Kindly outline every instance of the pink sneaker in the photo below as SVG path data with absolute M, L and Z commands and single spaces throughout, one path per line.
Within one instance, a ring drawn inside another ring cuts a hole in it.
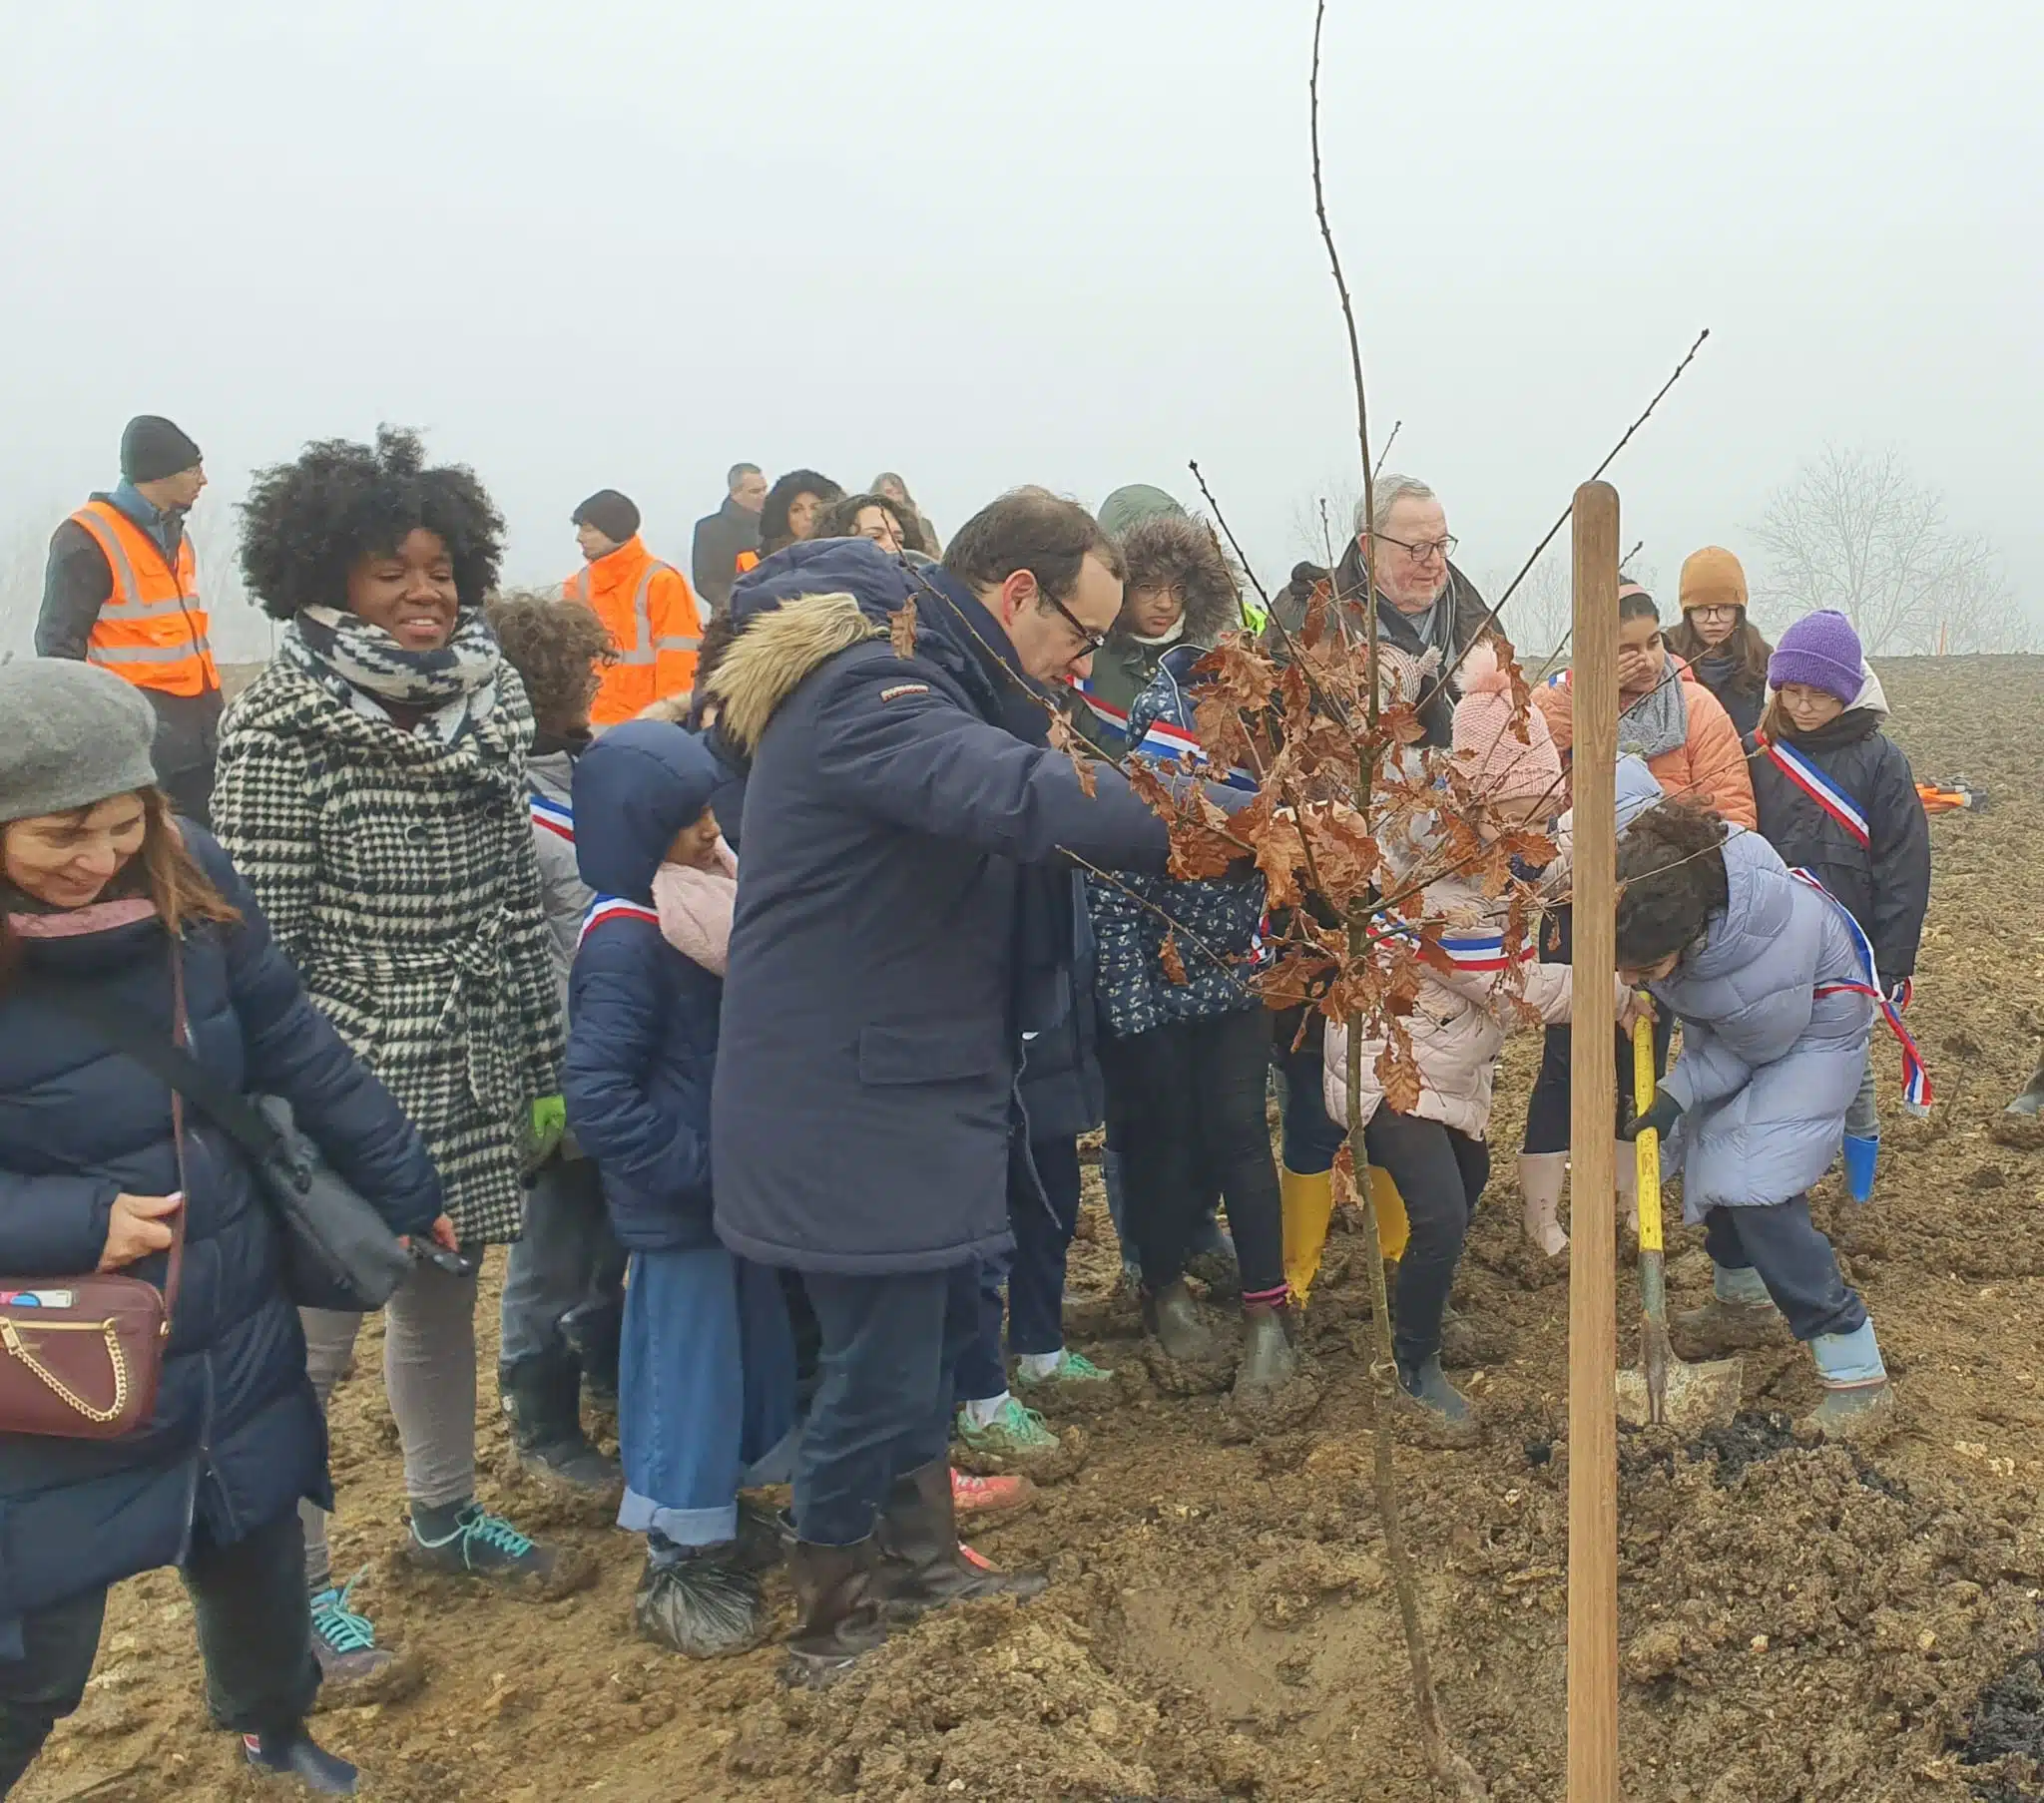
M 1027 1509 L 1036 1499 L 1036 1485 L 1026 1475 L 978 1476 L 963 1473 L 953 1468 L 950 1474 L 954 1513 L 960 1517 L 971 1515 L 983 1519 Z

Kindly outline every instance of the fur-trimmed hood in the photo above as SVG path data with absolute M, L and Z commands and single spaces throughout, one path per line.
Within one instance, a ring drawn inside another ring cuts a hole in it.
M 1155 514 L 1138 521 L 1122 535 L 1120 543 L 1128 569 L 1127 585 L 1130 590 L 1146 585 L 1176 586 L 1185 597 L 1184 632 L 1179 642 L 1211 650 L 1225 633 L 1242 629 L 1240 585 L 1234 569 L 1212 528 L 1204 522 L 1181 514 Z M 1129 630 L 1126 607 L 1108 636 L 1111 644 L 1135 643 Z
M 826 660 L 864 641 L 883 636 L 885 629 L 868 618 L 850 593 L 808 594 L 763 613 L 748 625 L 712 676 L 707 690 L 718 706 L 718 728 L 733 746 L 750 756 L 777 706 Z

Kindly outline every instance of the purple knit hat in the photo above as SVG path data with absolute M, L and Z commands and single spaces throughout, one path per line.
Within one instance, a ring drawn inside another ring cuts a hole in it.
M 1860 641 L 1847 616 L 1831 609 L 1812 612 L 1788 628 L 1769 661 L 1768 683 L 1775 690 L 1788 684 L 1805 685 L 1828 693 L 1850 707 L 1865 683 L 1865 669 Z

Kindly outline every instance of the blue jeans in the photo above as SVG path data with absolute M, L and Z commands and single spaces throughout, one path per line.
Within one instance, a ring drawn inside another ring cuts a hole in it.
M 785 1305 L 775 1272 L 714 1246 L 693 1251 L 634 1252 L 629 1268 L 620 1369 L 620 1451 L 627 1485 L 618 1524 L 633 1533 L 655 1530 L 681 1546 L 706 1546 L 732 1541 L 737 1531 L 737 1494 L 745 1484 L 778 1481 L 786 1476 L 787 1441 L 794 1425 L 794 1351 Z
M 802 1542 L 843 1547 L 866 1539 L 896 1480 L 945 1458 L 949 1444 L 956 1366 L 975 1325 L 978 1266 L 967 1263 L 949 1269 L 870 1275 L 801 1273 L 820 1331 L 820 1380 L 798 1450 L 793 1478 L 795 1527 Z
M 1705 1216 L 1706 1246 L 1715 1264 L 1728 1269 L 1755 1268 L 1798 1341 L 1855 1332 L 1868 1318 L 1859 1294 L 1844 1283 L 1832 1245 L 1810 1219 L 1806 1198 L 1799 1195 L 1780 1204 L 1709 1208 Z

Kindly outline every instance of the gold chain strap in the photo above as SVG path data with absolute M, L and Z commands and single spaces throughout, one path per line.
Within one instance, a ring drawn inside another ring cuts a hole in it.
M 115 1320 L 110 1319 L 97 1323 L 35 1323 L 34 1332 L 98 1332 L 104 1336 L 115 1381 L 115 1394 L 112 1406 L 102 1411 L 75 1393 L 35 1358 L 28 1348 L 14 1320 L 0 1316 L 0 1345 L 74 1412 L 99 1425 L 114 1422 L 124 1411 L 128 1400 L 129 1376 Z

